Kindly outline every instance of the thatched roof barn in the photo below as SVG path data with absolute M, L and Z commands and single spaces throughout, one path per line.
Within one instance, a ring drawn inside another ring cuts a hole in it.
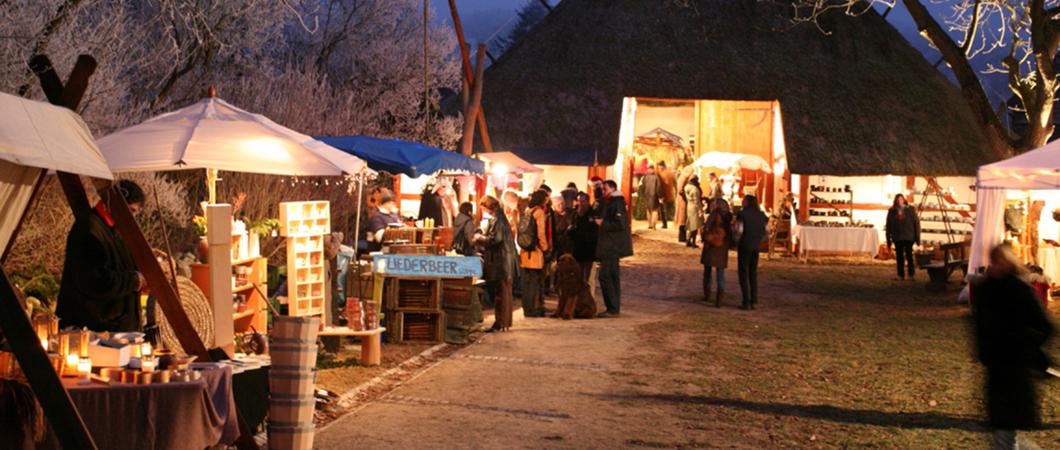
M 830 37 L 809 24 L 792 25 L 790 4 L 760 0 L 566 0 L 487 70 L 483 103 L 495 149 L 595 149 L 602 164 L 615 160 L 624 97 L 733 100 L 780 100 L 788 161 L 792 173 L 832 175 L 969 175 L 993 157 L 958 91 L 875 12 L 852 18 L 838 13 L 821 20 Z

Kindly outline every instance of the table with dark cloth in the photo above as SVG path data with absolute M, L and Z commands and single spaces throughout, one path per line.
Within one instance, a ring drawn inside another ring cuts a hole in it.
M 98 448 L 112 450 L 132 449 L 139 450 L 201 450 L 219 443 L 232 444 L 239 436 L 237 415 L 232 390 L 232 376 L 230 366 L 207 364 L 195 364 L 201 368 L 202 378 L 198 381 L 143 385 L 121 384 L 105 385 L 98 383 L 85 386 L 78 385 L 71 379 L 63 379 L 68 391 Z M 51 429 L 37 449 L 57 449 L 61 447 Z

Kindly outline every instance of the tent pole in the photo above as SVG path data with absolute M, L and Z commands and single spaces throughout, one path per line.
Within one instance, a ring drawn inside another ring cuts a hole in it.
M 354 242 L 354 252 L 355 258 L 359 250 L 360 232 L 360 220 L 364 204 L 363 188 L 364 184 L 365 170 L 362 168 L 358 178 L 357 201 L 357 211 L 355 215 L 355 222 L 354 233 L 355 237 Z

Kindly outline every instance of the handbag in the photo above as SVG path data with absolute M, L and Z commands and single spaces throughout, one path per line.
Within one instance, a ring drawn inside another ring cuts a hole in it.
M 714 247 L 722 247 L 725 242 L 725 233 L 724 229 L 720 226 L 716 226 L 711 228 L 710 228 L 705 237 L 705 240 L 709 246 Z

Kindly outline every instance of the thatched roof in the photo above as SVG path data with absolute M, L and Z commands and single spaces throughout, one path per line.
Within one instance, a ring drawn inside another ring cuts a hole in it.
M 757 0 L 566 0 L 487 70 L 483 103 L 495 148 L 593 149 L 605 164 L 615 159 L 623 97 L 780 101 L 789 162 L 794 173 L 840 175 L 902 174 L 907 175 L 973 175 L 977 166 L 994 160 L 968 108 L 956 89 L 875 12 L 852 18 L 838 13 L 825 19 L 824 27 L 834 33 L 829 37 L 811 25 L 792 25 L 790 4 Z

